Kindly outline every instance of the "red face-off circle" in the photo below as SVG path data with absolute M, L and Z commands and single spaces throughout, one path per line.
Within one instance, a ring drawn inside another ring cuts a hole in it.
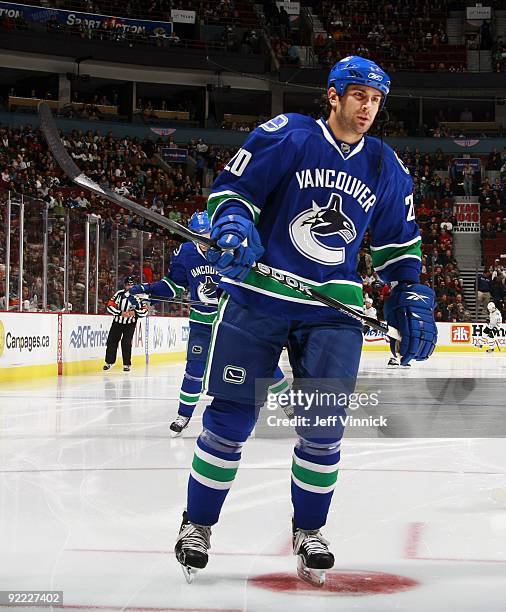
M 277 592 L 295 592 L 302 595 L 314 595 L 318 593 L 333 593 L 342 595 L 355 596 L 381 594 L 391 594 L 408 590 L 420 585 L 416 580 L 403 576 L 380 572 L 371 572 L 350 570 L 341 572 L 331 571 L 326 573 L 325 583 L 320 587 L 310 585 L 293 574 L 287 573 L 276 573 L 260 575 L 249 579 L 249 583 L 255 586 Z

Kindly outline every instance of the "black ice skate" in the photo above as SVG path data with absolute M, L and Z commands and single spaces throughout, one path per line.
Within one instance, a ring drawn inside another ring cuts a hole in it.
M 208 555 L 207 551 L 211 548 L 210 544 L 211 528 L 207 526 L 196 525 L 190 522 L 187 517 L 187 512 L 183 511 L 183 519 L 175 547 L 176 558 L 181 565 L 186 581 L 191 584 L 197 571 L 206 567 L 208 560 Z
M 171 423 L 170 428 L 171 435 L 174 437 L 180 436 L 183 430 L 188 426 L 191 417 L 186 417 L 179 414 L 176 419 Z
M 315 586 L 322 586 L 325 581 L 325 570 L 332 568 L 334 564 L 334 556 L 328 549 L 328 541 L 325 540 L 319 530 L 310 531 L 299 529 L 293 526 L 293 554 L 298 556 L 297 567 L 298 576 L 303 580 Z

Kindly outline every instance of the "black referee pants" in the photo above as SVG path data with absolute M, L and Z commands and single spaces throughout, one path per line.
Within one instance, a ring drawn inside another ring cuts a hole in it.
M 132 342 L 137 322 L 125 324 L 123 324 L 113 321 L 108 335 L 106 349 L 105 363 L 113 365 L 116 361 L 118 345 L 121 339 L 121 347 L 122 351 L 123 365 L 131 365 Z

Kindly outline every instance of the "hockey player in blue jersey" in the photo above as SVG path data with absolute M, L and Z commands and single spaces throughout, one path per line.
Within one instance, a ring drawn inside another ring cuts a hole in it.
M 398 350 L 403 365 L 430 357 L 438 337 L 433 315 L 434 291 L 419 282 L 421 263 L 421 240 L 415 219 L 411 176 L 393 150 L 381 141 L 366 135 L 389 92 L 390 77 L 370 60 L 354 56 L 335 63 L 329 74 L 327 88 L 329 116 L 318 120 L 295 114 L 280 115 L 258 127 L 217 178 L 207 204 L 212 226 L 211 236 L 218 244 L 206 253 L 207 260 L 224 276 L 220 284 L 224 291 L 219 303 L 206 374 L 206 386 L 214 401 L 204 411 L 202 432 L 197 440 L 188 486 L 187 504 L 174 552 L 190 582 L 194 572 L 206 566 L 212 526 L 216 524 L 240 462 L 242 448 L 253 428 L 267 389 L 267 381 L 259 390 L 258 381 L 271 379 L 283 346 L 287 346 L 294 377 L 304 384 L 318 378 L 339 392 L 353 393 L 362 349 L 361 323 L 251 270 L 252 262 L 261 262 L 359 310 L 363 308 L 362 284 L 357 271 L 358 253 L 367 228 L 370 232 L 374 267 L 385 282 L 396 284 L 385 307 L 386 320 L 402 335 Z M 291 481 L 293 546 L 300 577 L 318 585 L 323 582 L 325 570 L 333 567 L 334 557 L 320 531 L 325 524 L 338 474 L 343 427 L 340 420 L 323 429 L 297 427 L 298 438 L 293 452 Z M 323 405 L 334 416 L 344 416 L 345 410 Z
M 173 436 L 180 435 L 188 425 L 201 394 L 204 372 L 208 353 L 212 326 L 217 312 L 217 289 L 220 276 L 205 258 L 205 248 L 192 242 L 188 242 L 183 244 L 174 252 L 168 273 L 163 279 L 156 282 L 136 285 L 129 289 L 129 294 L 133 295 L 146 294 L 171 299 L 182 294 L 184 290 L 189 289 L 191 299 L 193 303 L 190 309 L 190 329 L 187 350 L 185 371 L 179 397 L 178 415 L 170 425 L 170 430 Z M 189 222 L 189 228 L 197 234 L 209 236 L 210 226 L 208 214 L 204 211 L 194 213 Z M 283 391 L 289 386 L 282 372 L 278 367 L 275 376 L 277 385 Z

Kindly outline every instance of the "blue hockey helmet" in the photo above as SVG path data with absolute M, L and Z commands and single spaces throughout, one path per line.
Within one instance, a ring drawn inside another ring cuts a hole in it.
M 370 60 L 359 56 L 349 56 L 337 62 L 330 71 L 327 84 L 327 90 L 333 86 L 340 97 L 344 94 L 346 87 L 351 84 L 359 84 L 372 87 L 380 91 L 384 95 L 380 106 L 383 108 L 388 94 L 390 90 L 391 81 L 389 75 L 376 64 Z
M 194 213 L 191 217 L 188 225 L 189 229 L 198 234 L 204 234 L 210 232 L 210 222 L 207 211 L 199 211 Z

